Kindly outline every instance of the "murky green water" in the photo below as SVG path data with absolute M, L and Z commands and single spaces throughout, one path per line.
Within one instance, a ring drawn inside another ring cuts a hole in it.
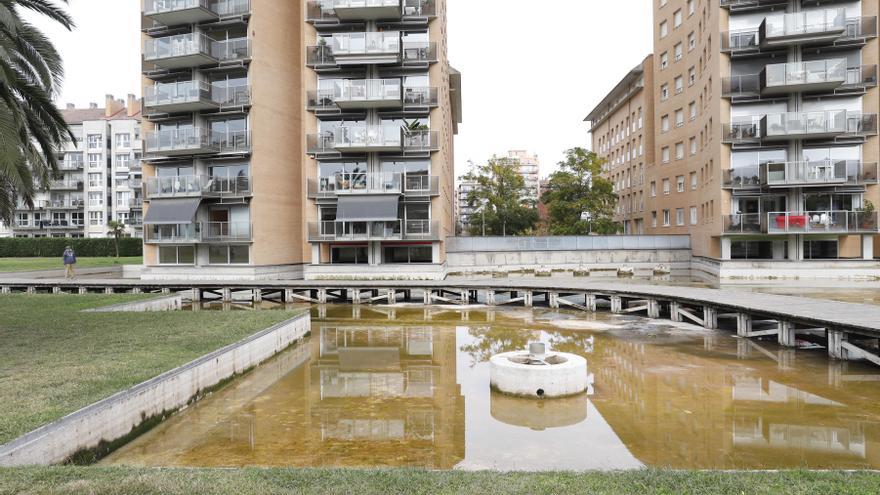
M 102 463 L 144 466 L 290 466 L 294 467 L 369 466 L 522 470 L 579 469 L 625 469 L 646 466 L 685 468 L 880 468 L 880 369 L 864 364 L 830 362 L 822 351 L 785 351 L 774 344 L 734 339 L 728 331 L 710 332 L 686 325 L 673 327 L 639 318 L 538 309 L 478 310 L 465 311 L 441 308 L 327 306 L 313 309 L 313 334 L 306 343 L 287 352 L 124 447 Z M 547 342 L 552 349 L 585 355 L 595 382 L 590 395 L 558 401 L 514 399 L 490 393 L 488 358 L 495 353 L 521 349 L 536 339 Z

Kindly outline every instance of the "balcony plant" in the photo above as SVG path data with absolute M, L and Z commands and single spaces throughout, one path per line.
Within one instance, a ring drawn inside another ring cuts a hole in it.
M 859 216 L 859 225 L 862 230 L 875 230 L 877 227 L 877 218 L 875 214 L 875 205 L 870 201 L 866 200 L 864 203 L 864 207 L 856 210 L 861 213 Z

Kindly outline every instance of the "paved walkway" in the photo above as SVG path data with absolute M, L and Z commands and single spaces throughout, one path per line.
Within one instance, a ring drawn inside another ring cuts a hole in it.
M 127 288 L 184 290 L 192 288 L 209 289 L 227 288 L 235 290 L 259 289 L 409 289 L 416 290 L 451 289 L 510 291 L 530 290 L 540 292 L 589 292 L 633 298 L 653 299 L 716 307 L 723 312 L 742 311 L 784 320 L 791 319 L 825 328 L 859 330 L 880 336 L 880 307 L 869 305 L 799 297 L 748 292 L 735 290 L 625 283 L 617 281 L 573 280 L 555 281 L 551 278 L 541 279 L 492 279 L 429 281 L 302 281 L 290 280 L 246 282 L 200 281 L 144 281 L 133 279 L 105 279 L 91 278 L 69 281 L 62 279 L 28 279 L 0 278 L 0 286 L 33 286 L 44 289 L 58 287 L 63 289 L 115 287 L 121 289 Z

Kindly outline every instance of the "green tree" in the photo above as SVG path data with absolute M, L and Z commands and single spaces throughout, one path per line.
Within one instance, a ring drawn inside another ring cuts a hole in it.
M 126 226 L 123 222 L 115 220 L 108 221 L 108 235 L 112 235 L 114 239 L 116 258 L 120 258 L 119 249 L 120 240 L 124 235 L 126 231 Z
M 60 56 L 48 38 L 22 17 L 22 10 L 29 10 L 45 16 L 69 30 L 75 25 L 69 15 L 51 0 L 0 0 L 0 219 L 10 224 L 18 201 L 33 207 L 34 194 L 59 174 L 56 151 L 61 144 L 74 138 L 62 115 L 53 102 L 63 80 L 63 68 Z
M 600 175 L 604 160 L 594 153 L 578 147 L 568 150 L 564 161 L 559 163 L 560 169 L 551 175 L 547 189 L 541 200 L 548 206 L 550 221 L 550 231 L 552 235 L 587 235 L 591 233 L 606 235 L 619 233 L 622 229 L 621 225 L 613 221 L 613 216 L 618 197 L 614 192 L 612 183 Z
M 463 180 L 476 183 L 477 187 L 469 193 L 467 199 L 469 206 L 476 209 L 474 214 L 470 215 L 468 229 L 471 235 L 523 235 L 532 232 L 539 219 L 535 202 L 525 199 L 527 192 L 524 179 L 520 176 L 517 163 L 503 159 L 492 159 L 486 164 L 479 167 L 474 171 L 464 176 Z

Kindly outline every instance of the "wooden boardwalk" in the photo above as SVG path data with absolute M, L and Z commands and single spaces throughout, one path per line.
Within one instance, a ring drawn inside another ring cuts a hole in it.
M 880 365 L 880 357 L 870 352 L 864 341 L 880 338 L 880 306 L 731 290 L 631 283 L 612 280 L 495 279 L 428 281 L 301 281 L 289 280 L 245 282 L 203 281 L 147 281 L 124 279 L 85 279 L 69 281 L 62 279 L 7 279 L 0 279 L 0 293 L 165 293 L 191 291 L 195 300 L 214 298 L 221 300 L 248 297 L 255 301 L 272 300 L 283 302 L 377 304 L 411 301 L 433 304 L 467 305 L 471 304 L 567 307 L 589 311 L 607 307 L 614 313 L 642 314 L 649 317 L 691 322 L 707 328 L 719 328 L 718 319 L 735 319 L 738 336 L 745 338 L 777 336 L 781 345 L 794 346 L 797 338 L 810 336 L 825 338 L 831 358 L 867 359 Z

